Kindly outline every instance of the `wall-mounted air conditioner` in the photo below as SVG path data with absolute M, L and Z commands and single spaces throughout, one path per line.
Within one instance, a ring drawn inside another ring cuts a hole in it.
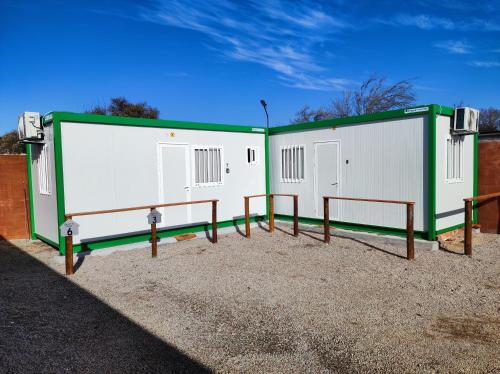
M 454 121 L 453 132 L 457 133 L 466 134 L 472 134 L 478 132 L 479 120 L 479 110 L 473 108 L 465 107 L 456 108 L 454 114 Z
M 43 130 L 41 126 L 40 113 L 34 112 L 24 112 L 19 116 L 18 121 L 18 135 L 21 142 L 28 143 L 34 143 L 43 141 Z

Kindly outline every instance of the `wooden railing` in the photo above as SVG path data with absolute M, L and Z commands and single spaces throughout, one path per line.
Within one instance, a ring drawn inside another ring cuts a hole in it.
M 480 202 L 497 198 L 500 198 L 500 192 L 495 193 L 477 196 L 464 199 L 465 206 L 464 229 L 464 254 L 468 256 L 472 256 L 472 219 L 473 201 Z
M 329 244 L 330 240 L 330 229 L 329 206 L 329 200 L 345 200 L 352 201 L 371 202 L 380 203 L 397 204 L 406 205 L 407 209 L 407 223 L 406 227 L 407 247 L 407 259 L 409 260 L 414 259 L 414 202 L 406 201 L 384 200 L 371 199 L 357 198 L 343 197 L 323 196 L 324 216 L 324 242 Z
M 256 195 L 244 196 L 245 222 L 245 236 L 250 239 L 250 211 L 249 204 L 251 198 L 262 197 L 269 197 L 269 232 L 271 233 L 275 230 L 274 217 L 274 196 L 282 196 L 293 197 L 293 206 L 294 216 L 293 220 L 294 236 L 297 237 L 299 232 L 298 227 L 298 195 L 294 194 L 260 194 Z
M 115 213 L 139 210 L 148 210 L 152 211 L 157 208 L 178 206 L 211 203 L 212 205 L 212 242 L 217 244 L 217 199 L 211 199 L 209 200 L 202 200 L 181 202 L 161 204 L 149 205 L 115 209 L 70 213 L 65 214 L 65 220 L 75 217 L 82 216 Z M 66 238 L 66 249 L 65 253 L 66 267 L 66 274 L 70 275 L 74 273 L 73 264 L 73 242 L 72 235 L 68 235 Z M 156 223 L 151 223 L 152 258 L 157 256 L 157 234 Z

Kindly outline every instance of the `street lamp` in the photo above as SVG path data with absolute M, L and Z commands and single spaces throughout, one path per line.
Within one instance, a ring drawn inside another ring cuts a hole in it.
M 265 111 L 266 117 L 266 128 L 269 128 L 269 118 L 267 108 L 267 104 L 264 99 L 261 99 L 260 102 L 263 107 Z

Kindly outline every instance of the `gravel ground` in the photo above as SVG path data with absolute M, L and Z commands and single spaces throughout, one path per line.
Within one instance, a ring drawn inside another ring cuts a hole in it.
M 500 235 L 477 234 L 473 258 L 463 257 L 455 247 L 431 252 L 417 251 L 415 261 L 404 261 L 405 249 L 334 237 L 330 245 L 322 244 L 320 233 L 304 232 L 297 239 L 289 235 L 289 227 L 284 228 L 271 235 L 261 229 L 254 229 L 250 241 L 237 233 L 220 237 L 216 246 L 205 240 L 190 240 L 159 247 L 159 256 L 152 260 L 149 249 L 118 252 L 105 256 L 85 256 L 74 276 L 63 277 L 64 265 L 53 250 L 38 242 L 28 244 L 23 241 L 0 244 L 0 372 L 215 372 L 450 373 L 500 373 Z

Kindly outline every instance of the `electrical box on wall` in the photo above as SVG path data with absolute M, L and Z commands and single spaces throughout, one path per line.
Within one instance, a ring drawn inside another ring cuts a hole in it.
M 454 114 L 454 121 L 453 132 L 462 134 L 475 133 L 478 131 L 479 119 L 479 110 L 473 108 L 463 107 L 461 108 L 456 108 Z
M 43 140 L 43 130 L 41 126 L 40 113 L 36 112 L 24 112 L 19 116 L 18 121 L 18 134 L 20 141 L 26 143 L 35 142 L 39 142 Z

